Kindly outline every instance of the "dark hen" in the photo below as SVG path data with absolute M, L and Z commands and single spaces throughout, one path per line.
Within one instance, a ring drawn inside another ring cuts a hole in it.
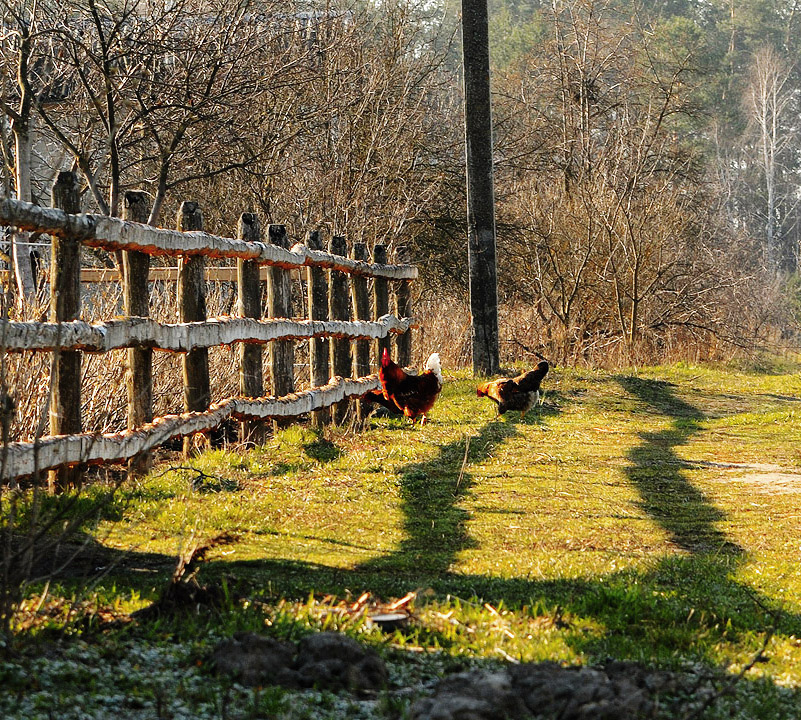
M 365 404 L 377 404 L 383 406 L 391 415 L 400 415 L 403 413 L 394 402 L 385 398 L 382 390 L 373 390 L 360 397 Z
M 542 404 L 542 396 L 540 390 L 541 383 L 550 368 L 547 361 L 541 361 L 534 370 L 519 375 L 513 378 L 502 378 L 484 383 L 477 387 L 477 397 L 488 397 L 497 403 L 499 415 L 509 410 L 521 411 L 521 420 L 526 412 L 536 403 Z

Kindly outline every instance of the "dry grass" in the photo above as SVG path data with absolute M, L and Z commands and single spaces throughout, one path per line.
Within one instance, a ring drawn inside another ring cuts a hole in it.
M 554 366 L 610 369 L 684 362 L 695 363 L 734 361 L 757 369 L 764 369 L 765 358 L 791 358 L 799 350 L 776 329 L 763 328 L 751 338 L 725 338 L 709 332 L 682 327 L 671 328 L 642 337 L 635 348 L 628 348 L 620 333 L 584 330 L 575 328 L 568 333 L 555 321 L 547 317 L 536 305 L 509 302 L 499 305 L 499 349 L 501 366 L 505 367 L 520 363 L 531 364 L 545 358 Z M 414 312 L 421 326 L 414 337 L 415 358 L 419 365 L 430 352 L 439 351 L 443 366 L 456 370 L 471 367 L 471 336 L 469 303 L 466 297 L 425 297 L 418 300 Z

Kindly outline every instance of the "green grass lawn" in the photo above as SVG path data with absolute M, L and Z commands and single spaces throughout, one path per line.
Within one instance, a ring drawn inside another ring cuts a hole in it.
M 440 656 L 592 664 L 613 657 L 677 668 L 695 664 L 734 673 L 752 663 L 742 682 L 769 694 L 801 683 L 801 377 L 794 372 L 752 373 L 721 368 L 680 365 L 618 372 L 554 369 L 545 380 L 545 404 L 521 420 L 516 412 L 497 418 L 494 403 L 475 397 L 475 382 L 463 375 L 448 378 L 440 399 L 422 428 L 398 419 L 373 419 L 367 432 L 333 428 L 321 435 L 304 426 L 289 427 L 257 450 L 209 452 L 173 470 L 164 465 L 120 494 L 113 509 L 91 531 L 111 568 L 92 588 L 98 603 L 123 611 L 143 606 L 157 596 L 183 546 L 227 534 L 227 540 L 210 550 L 197 578 L 204 584 L 221 584 L 247 599 L 247 611 L 235 604 L 217 628 L 256 627 L 278 633 L 293 625 L 341 628 L 385 649 L 441 650 Z M 410 627 L 389 636 L 331 608 L 369 591 L 372 601 L 390 601 L 416 591 Z M 801 717 L 786 709 L 774 710 L 765 697 L 742 717 Z M 167 627 L 174 638 L 200 633 L 195 622 Z M 58 586 L 69 594 L 84 580 L 73 577 Z

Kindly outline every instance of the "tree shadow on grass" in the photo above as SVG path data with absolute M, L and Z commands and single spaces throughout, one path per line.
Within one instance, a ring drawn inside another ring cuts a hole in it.
M 461 551 L 475 547 L 475 543 L 467 531 L 468 513 L 460 506 L 474 482 L 469 470 L 470 465 L 486 459 L 504 441 L 518 434 L 515 424 L 494 420 L 483 426 L 477 433 L 465 435 L 461 438 L 440 447 L 437 456 L 426 462 L 410 464 L 400 469 L 402 509 L 404 518 L 404 538 L 395 551 L 355 567 L 355 573 L 377 573 L 429 582 L 447 573 Z
M 744 551 L 735 543 L 731 542 L 716 525 L 726 518 L 708 499 L 705 495 L 688 481 L 682 473 L 691 466 L 679 458 L 676 448 L 686 444 L 701 430 L 700 423 L 705 417 L 698 409 L 676 396 L 669 383 L 627 376 L 617 378 L 620 385 L 640 401 L 669 419 L 671 425 L 662 431 L 638 433 L 642 442 L 628 451 L 628 457 L 631 462 L 625 469 L 625 473 L 640 495 L 640 507 L 668 533 L 675 544 L 687 552 L 699 554 L 707 553 L 741 555 Z

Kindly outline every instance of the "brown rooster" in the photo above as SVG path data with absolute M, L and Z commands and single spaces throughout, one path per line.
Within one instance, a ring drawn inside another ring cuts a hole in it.
M 507 378 L 502 378 L 479 385 L 477 389 L 477 397 L 488 397 L 497 403 L 499 415 L 509 410 L 519 410 L 522 418 L 535 402 L 542 404 L 542 397 L 540 391 L 541 382 L 549 370 L 549 364 L 545 361 L 541 361 L 534 370 L 519 375 L 511 379 Z
M 419 375 L 409 375 L 397 364 L 390 359 L 389 352 L 385 349 L 382 356 L 379 374 L 384 398 L 395 406 L 414 423 L 418 417 L 422 417 L 421 425 L 426 423 L 426 414 L 433 406 L 441 390 L 443 381 L 438 353 L 433 353 L 427 360 L 424 371 Z

